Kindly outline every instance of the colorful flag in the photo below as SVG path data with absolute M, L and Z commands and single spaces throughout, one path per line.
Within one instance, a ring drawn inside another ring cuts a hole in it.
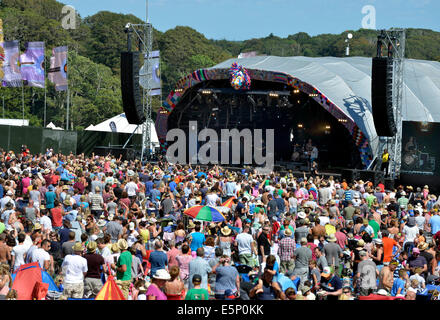
M 1 18 L 0 21 L 0 42 L 4 42 L 4 38 L 3 27 L 3 22 Z
M 68 86 L 67 60 L 68 50 L 67 45 L 62 47 L 57 47 L 53 49 L 53 54 L 50 60 L 50 68 L 48 71 L 48 78 L 51 82 L 55 84 L 56 91 L 66 91 Z
M 3 67 L 5 58 L 3 44 L 4 40 L 3 29 L 3 23 L 1 18 L 0 21 L 0 81 L 2 80 L 4 76 Z
M 5 87 L 22 87 L 22 78 L 20 70 L 20 64 L 19 57 L 20 59 L 19 46 L 19 41 L 15 40 L 13 41 L 9 41 L 3 42 L 3 46 L 5 54 L 5 59 L 3 69 L 4 74 L 2 84 Z
M 45 72 L 44 68 L 45 48 L 44 42 L 28 42 L 27 47 L 25 53 L 20 56 L 21 72 L 22 77 L 25 86 L 44 88 L 45 86 Z

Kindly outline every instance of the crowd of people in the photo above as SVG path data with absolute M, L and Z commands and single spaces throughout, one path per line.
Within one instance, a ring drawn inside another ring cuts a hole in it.
M 440 241 L 439 199 L 427 187 L 402 186 L 388 191 L 382 183 L 338 180 L 332 177 L 296 177 L 291 173 L 260 174 L 251 168 L 233 171 L 217 166 L 205 167 L 169 164 L 165 161 L 154 162 L 124 161 L 113 156 L 61 155 L 49 150 L 44 154 L 31 154 L 26 150 L 18 154 L 11 151 L 0 153 L 0 298 L 13 300 L 18 294 L 12 287 L 12 275 L 23 265 L 35 262 L 52 277 L 62 293 L 57 299 L 90 299 L 97 296 L 111 274 L 127 300 L 206 300 L 210 299 L 273 300 L 353 300 L 370 294 L 413 300 L 430 284 L 435 285 L 439 279 Z M 197 205 L 214 207 L 223 213 L 224 221 L 202 221 L 188 217 L 183 211 Z M 233 199 L 227 207 L 221 205 L 229 199 Z

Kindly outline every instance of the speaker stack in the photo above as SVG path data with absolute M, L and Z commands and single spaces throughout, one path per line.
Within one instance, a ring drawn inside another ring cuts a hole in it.
M 127 119 L 130 124 L 135 124 L 137 125 L 142 124 L 147 120 L 143 109 L 142 98 L 139 81 L 140 59 L 139 50 L 134 52 L 121 52 L 121 88 L 123 104 L 123 109 Z
M 395 136 L 397 129 L 393 107 L 393 65 L 394 61 L 392 57 L 378 57 L 373 58 L 372 69 L 372 103 L 373 119 L 378 136 L 391 137 Z

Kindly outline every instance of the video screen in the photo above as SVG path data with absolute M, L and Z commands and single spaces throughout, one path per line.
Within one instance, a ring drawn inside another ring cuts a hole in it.
M 403 121 L 402 144 L 401 172 L 411 174 L 436 175 L 440 175 L 440 166 L 439 168 L 440 152 L 439 142 L 440 134 L 440 123 Z

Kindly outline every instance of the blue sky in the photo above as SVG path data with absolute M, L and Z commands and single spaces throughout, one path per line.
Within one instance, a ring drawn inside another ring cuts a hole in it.
M 149 13 L 150 21 L 157 30 L 165 31 L 179 25 L 189 26 L 204 34 L 207 38 L 214 39 L 241 40 L 264 37 L 272 33 L 278 36 L 283 37 L 300 32 L 306 32 L 312 35 L 327 33 L 340 33 L 347 30 L 357 30 L 361 28 L 363 19 L 362 8 L 367 5 L 375 6 L 376 13 L 376 28 L 381 29 L 393 27 L 418 28 L 424 28 L 440 31 L 439 15 L 440 11 L 440 0 L 434 0 L 262 0 L 149 0 Z M 131 13 L 144 20 L 146 15 L 145 0 L 61 0 L 64 4 L 73 5 L 83 18 L 103 10 L 126 14 Z

